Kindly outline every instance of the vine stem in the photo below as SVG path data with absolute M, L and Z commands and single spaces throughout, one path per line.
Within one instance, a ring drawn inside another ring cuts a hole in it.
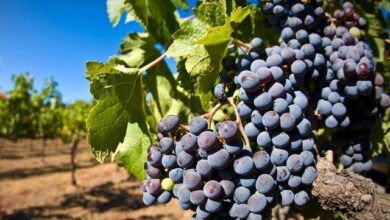
M 143 67 L 139 69 L 139 73 L 142 73 L 146 71 L 160 62 L 164 60 L 167 56 L 167 55 L 168 54 L 164 53 L 162 54 L 157 58 Z
M 189 131 L 189 127 L 186 125 L 180 124 L 179 128 L 180 126 L 180 130 L 181 129 L 185 131 Z
M 245 133 L 244 128 L 242 124 L 242 122 L 238 112 L 237 107 L 232 97 L 231 97 L 227 99 L 227 100 L 231 106 L 232 106 L 235 113 L 236 119 L 236 124 L 237 124 L 241 134 L 245 142 L 245 144 L 250 150 L 250 142 L 248 137 Z
M 146 71 L 160 62 L 164 60 L 167 56 L 167 55 L 168 54 L 164 53 L 162 54 L 157 58 L 143 67 L 139 69 L 139 73 L 142 73 Z M 183 22 L 197 18 L 194 16 L 196 15 L 191 15 L 182 19 Z
M 147 64 L 143 67 L 139 69 L 139 73 L 142 73 L 146 71 L 156 65 L 160 62 L 164 60 L 167 56 L 167 55 L 168 54 L 164 53 L 157 58 L 151 62 Z M 237 39 L 234 39 L 234 43 L 235 42 L 246 47 L 249 50 L 253 47 L 249 44 L 243 42 Z M 184 18 L 189 20 L 195 18 L 191 16 L 190 16 L 186 18 Z M 228 46 L 228 49 L 230 49 L 234 47 L 234 45 L 232 46 Z
M 328 16 L 331 20 L 331 26 L 334 28 L 338 27 L 337 26 L 335 22 L 338 20 L 334 18 L 333 18 L 331 14 L 327 13 L 326 12 L 326 16 Z
M 206 120 L 207 118 L 208 126 L 208 127 L 210 130 L 212 119 L 216 112 L 225 104 L 227 103 L 223 102 L 220 102 L 215 106 L 214 106 L 212 110 L 209 112 L 202 115 Z
M 252 49 L 252 46 L 249 44 L 242 41 L 238 39 L 233 38 L 233 42 L 240 45 L 245 47 L 248 51 Z
M 194 19 L 197 17 L 194 15 L 190 15 L 190 16 L 182 18 L 182 19 L 183 22 Z

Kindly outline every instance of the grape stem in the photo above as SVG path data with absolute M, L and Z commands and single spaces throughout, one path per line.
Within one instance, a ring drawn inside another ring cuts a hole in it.
M 215 114 L 225 103 L 226 102 L 219 102 L 216 106 L 215 105 L 211 111 L 206 113 L 201 116 L 206 119 L 207 119 L 208 124 L 208 128 L 210 129 L 212 121 L 212 119 Z
M 189 131 L 189 127 L 187 125 L 181 124 L 180 125 L 180 129 L 181 129 L 185 131 Z
M 157 58 L 143 67 L 139 69 L 139 73 L 142 73 L 146 71 L 154 66 L 165 59 L 168 56 L 166 55 L 168 54 L 164 53 L 162 54 Z
M 331 25 L 334 29 L 335 28 L 337 27 L 336 23 L 337 19 L 333 18 L 331 14 L 327 13 L 326 12 L 326 16 L 328 16 L 331 20 Z
M 187 22 L 185 21 L 191 20 L 196 18 L 195 15 L 190 15 L 190 16 L 182 18 L 182 22 Z
M 248 51 L 252 49 L 252 46 L 249 44 L 242 41 L 238 39 L 233 38 L 233 42 L 236 44 L 240 45 L 246 48 Z
M 231 106 L 232 106 L 236 117 L 236 121 L 235 121 L 245 142 L 246 148 L 249 148 L 250 151 L 250 143 L 249 139 L 244 130 L 241 119 L 238 112 L 237 107 L 232 97 L 231 97 L 227 99 L 227 100 Z

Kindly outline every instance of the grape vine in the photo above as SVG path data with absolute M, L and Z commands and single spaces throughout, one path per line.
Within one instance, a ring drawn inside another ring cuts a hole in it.
M 178 198 L 181 209 L 194 210 L 194 219 L 267 219 L 275 205 L 302 207 L 311 201 L 313 184 L 319 175 L 317 163 L 323 158 L 327 149 L 337 158 L 331 160 L 349 171 L 365 174 L 372 168 L 371 154 L 383 152 L 390 142 L 388 131 L 388 109 L 390 102 L 385 81 L 387 74 L 383 52 L 377 49 L 385 46 L 384 33 L 377 30 L 373 40 L 373 25 L 382 23 L 369 17 L 360 1 L 335 3 L 321 0 L 303 1 L 270 0 L 254 5 L 233 1 L 200 1 L 193 10 L 193 17 L 181 19 L 172 15 L 176 8 L 185 9 L 189 6 L 181 1 L 169 1 L 161 8 L 148 1 L 155 12 L 148 11 L 146 17 L 135 12 L 143 7 L 132 3 L 122 4 L 108 0 L 109 17 L 116 26 L 124 10 L 130 18 L 143 25 L 148 34 L 130 33 L 121 44 L 120 55 L 109 59 L 107 64 L 92 62 L 87 63 L 87 72 L 91 85 L 91 91 L 97 101 L 87 120 L 88 138 L 97 159 L 102 162 L 112 153 L 115 160 L 137 178 L 142 179 L 143 202 L 147 205 L 169 202 L 173 198 Z M 177 63 L 177 76 L 171 72 L 164 61 L 168 57 L 174 57 Z M 161 51 L 154 48 L 155 44 L 164 45 Z M 375 137 L 374 127 L 381 130 Z

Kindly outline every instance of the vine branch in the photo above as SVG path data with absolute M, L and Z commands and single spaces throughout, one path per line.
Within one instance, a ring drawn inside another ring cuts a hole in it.
M 313 185 L 312 194 L 316 198 L 324 210 L 338 210 L 347 214 L 350 219 L 357 219 L 361 220 L 366 219 L 390 219 L 390 194 L 382 193 L 376 190 L 376 185 L 369 179 L 354 173 L 345 171 L 338 171 L 331 161 L 325 158 L 320 157 L 317 164 L 318 176 Z
M 237 108 L 232 97 L 231 97 L 226 100 L 229 102 L 229 103 L 233 108 L 236 118 L 236 124 L 237 124 L 241 134 L 245 142 L 245 144 L 250 150 L 250 142 L 248 137 L 245 133 L 240 116 L 239 115 Z

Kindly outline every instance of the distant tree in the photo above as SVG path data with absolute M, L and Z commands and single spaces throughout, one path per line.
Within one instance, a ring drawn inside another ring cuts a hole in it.
M 11 139 L 15 139 L 23 137 L 27 137 L 31 138 L 35 137 L 36 133 L 34 130 L 35 126 L 33 125 L 35 124 L 34 120 L 35 114 L 33 113 L 31 108 L 32 104 L 32 97 L 34 93 L 33 82 L 34 82 L 33 77 L 29 74 L 20 74 L 12 76 L 12 79 L 14 86 L 12 90 L 7 94 L 8 100 L 0 99 L 0 120 L 1 118 L 0 131 L 1 131 L 0 136 L 5 137 Z

